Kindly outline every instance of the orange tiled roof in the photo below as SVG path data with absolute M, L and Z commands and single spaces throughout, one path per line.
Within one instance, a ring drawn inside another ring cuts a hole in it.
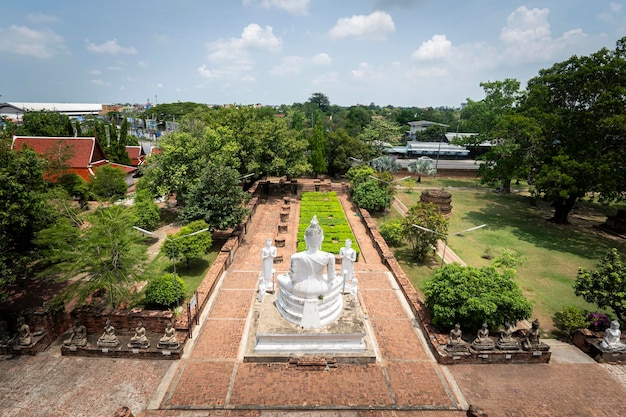
M 87 181 L 94 175 L 93 168 L 108 162 L 105 156 L 104 151 L 95 137 L 43 137 L 21 136 L 14 136 L 12 146 L 12 150 L 20 150 L 25 146 L 32 149 L 38 154 L 48 159 L 57 157 L 62 158 L 68 158 L 64 162 L 68 167 L 68 172 L 75 173 Z

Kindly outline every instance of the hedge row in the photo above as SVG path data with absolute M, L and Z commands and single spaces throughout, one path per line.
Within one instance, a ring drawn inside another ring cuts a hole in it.
M 319 223 L 324 232 L 324 240 L 322 244 L 322 250 L 339 255 L 340 248 L 344 247 L 346 238 L 352 240 L 352 247 L 357 253 L 358 258 L 360 250 L 344 212 L 335 192 L 304 192 L 302 195 L 300 211 L 300 221 L 298 229 L 298 245 L 297 250 L 301 251 L 306 249 L 306 245 L 304 239 L 304 232 L 309 225 L 314 215 L 316 215 Z

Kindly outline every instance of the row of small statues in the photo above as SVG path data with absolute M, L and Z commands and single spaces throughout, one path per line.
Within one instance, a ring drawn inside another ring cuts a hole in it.
M 25 319 L 20 315 L 17 320 L 17 334 L 13 336 L 9 331 L 7 322 L 3 320 L 0 323 L 0 346 L 4 347 L 12 345 L 23 347 L 31 346 L 34 342 L 33 335 L 28 324 L 26 324 Z
M 85 326 L 81 324 L 79 320 L 76 320 L 69 338 L 63 341 L 64 346 L 72 346 L 83 347 L 87 345 L 87 331 Z M 119 340 L 115 333 L 115 329 L 110 320 L 111 319 L 107 319 L 103 333 L 97 341 L 97 346 L 101 348 L 117 348 L 120 344 Z M 180 345 L 176 338 L 176 333 L 171 322 L 166 325 L 164 334 L 159 340 L 156 348 L 163 349 L 177 349 Z M 146 330 L 142 323 L 139 322 L 128 344 L 128 348 L 143 348 L 145 349 L 150 347 L 150 342 L 146 335 Z
M 530 329 L 526 331 L 521 343 L 519 339 L 513 336 L 513 327 L 508 321 L 504 323 L 504 329 L 500 334 L 496 342 L 489 335 L 489 329 L 487 323 L 483 323 L 482 327 L 478 331 L 476 337 L 469 346 L 476 351 L 486 351 L 495 349 L 504 350 L 519 350 L 520 348 L 526 351 L 545 351 L 549 350 L 549 346 L 540 340 L 539 320 L 534 320 Z M 449 341 L 445 349 L 450 352 L 468 352 L 468 346 L 467 342 L 462 339 L 462 332 L 458 323 L 454 327 L 450 332 Z

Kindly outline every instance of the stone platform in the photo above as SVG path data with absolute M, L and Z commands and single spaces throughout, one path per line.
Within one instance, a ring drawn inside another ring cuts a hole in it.
M 251 324 L 248 335 L 244 357 L 244 362 L 287 362 L 291 359 L 309 357 L 314 356 L 332 358 L 340 363 L 373 363 L 376 359 L 366 320 L 358 302 L 351 296 L 343 295 L 343 309 L 339 317 L 332 323 L 319 329 L 306 329 L 289 322 L 282 317 L 276 307 L 276 294 L 267 294 L 264 298 L 262 303 L 256 301 L 251 310 Z

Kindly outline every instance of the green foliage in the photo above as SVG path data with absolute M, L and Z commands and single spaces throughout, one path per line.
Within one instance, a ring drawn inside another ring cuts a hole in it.
M 134 225 L 146 230 L 152 231 L 156 229 L 160 221 L 160 210 L 157 204 L 155 203 L 154 198 L 150 191 L 146 189 L 140 189 L 142 190 L 137 190 L 134 201 L 134 210 L 137 221 Z
M 623 92 L 626 87 L 626 72 L 622 71 L 626 64 L 626 37 L 617 41 L 615 51 L 604 48 L 587 56 L 575 56 L 540 71 L 538 76 L 528 82 L 527 93 L 521 107 L 523 113 L 537 120 L 543 133 L 542 137 L 531 144 L 532 158 L 528 158 L 530 181 L 535 186 L 534 193 L 551 201 L 555 209 L 553 221 L 557 223 L 567 223 L 569 214 L 577 200 L 594 191 L 600 200 L 606 202 L 621 200 L 626 196 L 626 170 L 623 164 L 623 143 L 626 136 L 626 96 Z
M 568 305 L 554 315 L 554 323 L 556 327 L 561 333 L 566 340 L 570 341 L 578 329 L 585 329 L 590 325 L 590 321 L 588 317 L 589 312 L 573 305 Z
M 384 223 L 380 226 L 379 231 L 381 235 L 389 246 L 394 247 L 401 246 L 404 240 L 403 229 L 404 231 L 403 223 L 401 219 L 394 219 Z
M 397 173 L 400 169 L 400 166 L 396 159 L 390 157 L 386 155 L 374 159 L 371 161 L 371 165 L 376 171 L 381 172 Z
M 239 182 L 239 176 L 238 172 L 227 166 L 209 163 L 202 172 L 198 181 L 189 187 L 185 200 L 185 206 L 179 211 L 179 218 L 184 222 L 189 222 L 197 220 L 204 220 L 212 229 L 225 230 L 236 226 L 242 222 L 249 210 L 244 206 L 249 196 L 242 188 Z
M 422 159 L 418 159 L 409 163 L 407 167 L 408 172 L 412 174 L 418 174 L 418 182 L 421 182 L 421 175 L 427 175 L 432 176 L 436 175 L 436 170 L 433 165 L 431 161 L 426 160 Z
M 21 125 L 18 128 L 19 134 L 27 136 L 39 136 L 62 137 L 64 136 L 73 137 L 73 129 L 70 123 L 69 117 L 60 113 L 51 111 L 27 111 L 23 116 Z
M 346 174 L 346 178 L 350 181 L 352 191 L 361 184 L 369 180 L 369 177 L 374 175 L 376 171 L 371 167 L 367 165 L 358 165 L 350 168 Z
M 393 196 L 393 195 L 383 183 L 374 179 L 370 179 L 353 188 L 353 200 L 358 206 L 371 212 L 387 210 L 385 209 L 390 206 Z
M 37 232 L 49 226 L 56 219 L 57 215 L 45 196 L 46 183 L 43 178 L 43 171 L 42 162 L 31 149 L 24 149 L 19 151 L 9 151 L 0 153 L 0 237 L 0 291 L 6 283 L 15 281 L 19 277 L 23 277 L 26 272 L 28 264 L 32 262 L 30 251 L 34 248 L 33 239 Z
M 73 279 L 77 274 L 81 274 L 81 279 L 75 281 L 69 286 L 66 294 L 68 299 L 75 295 L 79 295 L 81 300 L 99 290 L 103 289 L 107 291 L 111 305 L 116 306 L 122 298 L 128 295 L 130 284 L 136 280 L 143 267 L 143 262 L 146 257 L 146 248 L 139 242 L 140 237 L 130 227 L 135 221 L 132 210 L 121 205 L 115 205 L 105 208 L 101 208 L 88 217 L 87 222 L 90 226 L 86 228 L 73 249 L 73 263 L 69 265 L 69 270 L 65 277 Z
M 576 295 L 581 296 L 588 302 L 596 304 L 599 308 L 611 308 L 621 323 L 626 323 L 626 266 L 618 252 L 614 247 L 596 267 L 596 270 L 590 271 L 583 268 L 579 269 L 577 278 L 574 287 Z
M 323 124 L 322 115 L 318 114 L 316 118 L 312 134 L 309 140 L 311 153 L 310 154 L 309 161 L 313 169 L 316 174 L 322 174 L 328 171 L 325 148 L 325 138 Z
M 90 186 L 91 191 L 96 197 L 111 201 L 124 197 L 128 187 L 125 178 L 125 173 L 119 168 L 108 165 L 103 165 L 95 170 L 95 177 L 91 179 Z
M 300 211 L 300 220 L 298 228 L 298 241 L 297 250 L 301 251 L 307 248 L 304 239 L 304 233 L 314 215 L 317 215 L 318 222 L 324 232 L 324 240 L 322 244 L 322 250 L 332 253 L 338 254 L 340 249 L 344 246 L 346 239 L 351 239 L 353 243 L 352 248 L 359 254 L 360 250 L 344 212 L 335 192 L 328 192 L 324 193 L 316 192 L 303 192 L 302 197 Z
M 89 186 L 85 180 L 77 174 L 71 173 L 67 173 L 60 176 L 57 183 L 64 188 L 70 197 L 78 199 L 82 206 L 89 198 Z
M 186 284 L 178 275 L 172 273 L 170 274 L 165 274 L 151 279 L 145 289 L 145 302 L 149 305 L 155 305 L 169 308 L 178 303 L 185 294 Z
M 460 323 L 462 327 L 470 329 L 479 329 L 482 323 L 487 323 L 492 326 L 500 325 L 506 320 L 512 322 L 529 318 L 532 312 L 532 305 L 524 296 L 514 280 L 514 273 L 510 270 L 499 270 L 493 266 L 478 268 L 470 266 L 462 266 L 455 262 L 435 270 L 433 277 L 425 282 L 423 290 L 426 297 L 426 305 L 433 318 L 433 324 L 442 329 L 449 329 L 456 323 Z
M 190 223 L 179 230 L 179 232 L 173 235 L 169 235 L 160 248 L 160 252 L 174 261 L 179 258 L 183 258 L 188 269 L 192 259 L 200 258 L 206 254 L 212 244 L 212 235 L 210 230 L 202 232 L 200 230 L 210 229 L 209 225 L 203 220 L 198 220 Z
M 421 202 L 409 208 L 403 222 L 403 237 L 409 244 L 413 256 L 416 261 L 420 263 L 424 262 L 435 250 L 438 240 L 446 238 L 448 227 L 448 221 L 439 211 L 436 205 L 432 203 L 421 203 Z M 434 233 L 414 227 L 413 225 L 418 225 L 437 233 Z
M 328 133 L 327 141 L 328 145 L 326 149 L 329 173 L 333 174 L 338 173 L 344 173 L 349 170 L 353 162 L 350 157 L 363 160 L 371 157 L 373 151 L 370 146 L 358 139 L 351 136 L 345 129 L 341 128 L 336 131 L 332 131 Z

